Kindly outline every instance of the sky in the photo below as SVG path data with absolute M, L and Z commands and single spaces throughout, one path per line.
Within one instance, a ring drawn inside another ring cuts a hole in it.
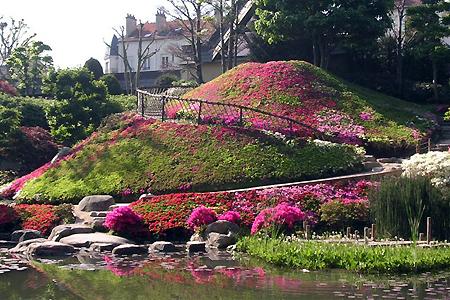
M 55 66 L 63 68 L 82 66 L 86 60 L 92 57 L 97 58 L 104 66 L 104 58 L 106 51 L 105 41 L 110 42 L 113 34 L 113 29 L 125 24 L 125 18 L 128 13 L 135 15 L 138 20 L 154 22 L 156 10 L 164 4 L 165 0 L 78 0 L 74 1 L 60 0 L 15 0 L 11 1 L 1 0 L 0 9 L 0 16 L 22 19 L 28 24 L 32 33 L 37 33 L 37 38 L 52 47 L 51 54 L 54 60 Z

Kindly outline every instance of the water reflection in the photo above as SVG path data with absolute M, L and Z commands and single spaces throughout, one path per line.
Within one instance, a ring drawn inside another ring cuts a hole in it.
M 360 275 L 353 273 L 338 271 L 307 272 L 306 270 L 290 271 L 259 264 L 244 258 L 236 259 L 227 253 L 219 252 L 204 255 L 190 256 L 184 253 L 169 255 L 151 255 L 147 257 L 116 257 L 110 254 L 80 252 L 76 257 L 58 261 L 37 260 L 34 264 L 35 269 L 23 271 L 13 271 L 0 275 L 0 299 L 150 299 L 243 299 L 330 299 L 334 298 L 351 299 L 450 299 L 450 271 L 431 274 L 427 273 L 414 276 L 392 276 Z M 0 265 L 12 259 L 19 259 L 0 255 Z

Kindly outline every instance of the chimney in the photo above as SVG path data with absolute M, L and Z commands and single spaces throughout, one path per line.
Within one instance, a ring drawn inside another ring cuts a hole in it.
M 157 32 L 164 32 L 168 30 L 167 22 L 165 13 L 160 9 L 157 11 L 156 18 L 156 28 Z
M 132 15 L 131 14 L 127 14 L 126 21 L 126 27 L 125 25 L 126 32 L 126 36 L 130 36 L 136 29 L 137 31 L 137 22 L 136 18 Z

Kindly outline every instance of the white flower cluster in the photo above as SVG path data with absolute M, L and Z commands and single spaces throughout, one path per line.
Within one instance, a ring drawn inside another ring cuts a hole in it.
M 402 165 L 403 171 L 403 175 L 408 177 L 419 176 L 430 177 L 433 184 L 437 187 L 443 189 L 450 188 L 450 152 L 431 152 L 424 154 L 417 154 L 412 156 L 410 160 L 405 160 Z

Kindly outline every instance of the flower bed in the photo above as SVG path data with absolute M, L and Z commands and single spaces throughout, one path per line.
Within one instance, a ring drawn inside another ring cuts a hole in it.
M 141 199 L 131 205 L 133 210 L 140 214 L 153 233 L 160 233 L 179 228 L 187 228 L 186 222 L 192 211 L 200 206 L 204 206 L 213 210 L 217 214 L 221 214 L 230 210 L 239 213 L 242 225 L 250 228 L 258 214 L 263 210 L 284 203 L 289 204 L 301 211 L 301 219 L 305 219 L 309 225 L 327 227 L 325 223 L 321 218 L 321 209 L 329 203 L 337 200 L 350 210 L 344 210 L 344 215 L 340 214 L 341 210 L 333 211 L 335 217 L 346 222 L 345 224 L 363 224 L 367 222 L 368 214 L 367 192 L 372 183 L 364 181 L 343 185 L 322 184 L 297 187 L 265 189 L 267 190 L 232 193 L 206 193 L 174 194 Z M 351 209 L 357 203 L 357 213 L 362 205 L 365 209 L 365 214 L 354 214 Z M 355 215 L 358 218 L 352 219 Z

